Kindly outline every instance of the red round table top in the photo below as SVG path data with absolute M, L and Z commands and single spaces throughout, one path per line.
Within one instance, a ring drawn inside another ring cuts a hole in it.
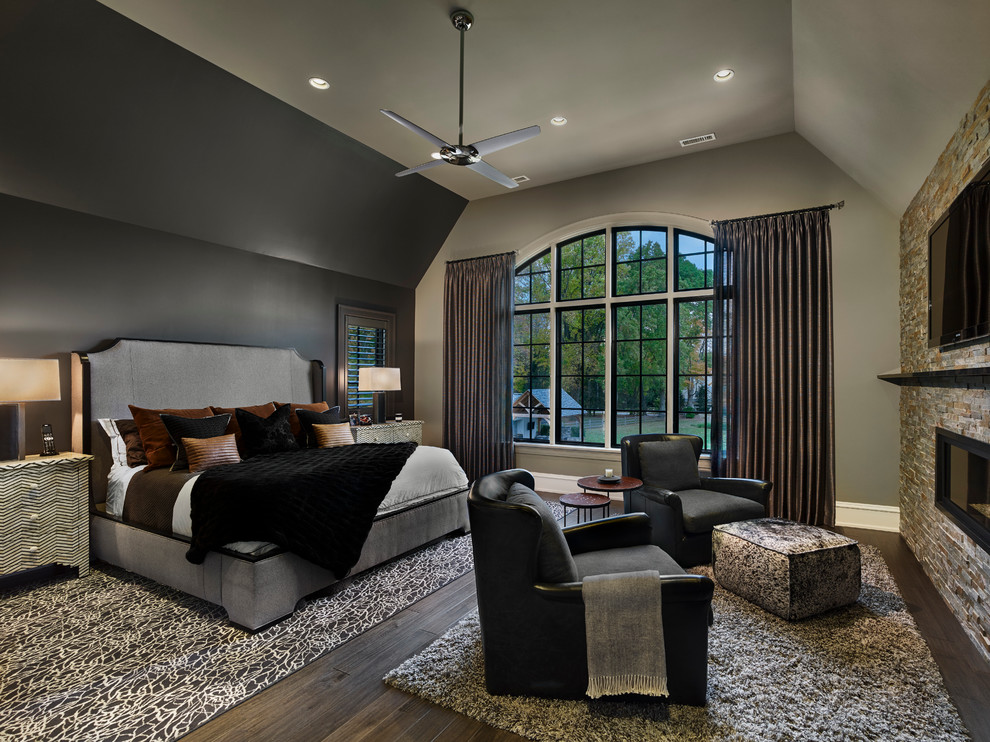
M 596 475 L 582 478 L 578 480 L 577 485 L 587 490 L 608 491 L 618 491 L 622 492 L 635 489 L 641 487 L 643 484 L 642 480 L 632 477 L 622 476 L 619 481 L 612 483 L 603 483 L 598 481 L 598 476 Z
M 604 507 L 610 503 L 610 498 L 606 495 L 602 495 L 587 493 L 573 493 L 562 495 L 559 499 L 560 503 L 568 506 L 581 508 L 582 507 L 592 508 L 597 507 Z

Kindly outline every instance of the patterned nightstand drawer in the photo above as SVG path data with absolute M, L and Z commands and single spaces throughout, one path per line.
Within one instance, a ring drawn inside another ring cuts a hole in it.
M 71 453 L 50 457 L 30 457 L 23 461 L 0 462 L 0 575 L 55 563 L 77 567 L 81 577 L 89 573 L 88 515 L 88 473 L 91 456 Z
M 411 442 L 422 443 L 422 421 L 411 420 L 399 422 L 389 422 L 364 426 L 353 427 L 356 443 L 396 443 Z

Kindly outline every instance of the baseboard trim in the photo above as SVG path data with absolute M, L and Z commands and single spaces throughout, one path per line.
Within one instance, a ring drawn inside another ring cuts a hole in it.
M 899 520 L 900 512 L 898 507 L 859 503 L 836 501 L 836 526 L 893 532 L 899 532 Z M 581 491 L 576 482 L 579 477 L 567 475 L 533 472 L 537 490 L 553 494 L 562 494 Z M 621 501 L 622 495 L 617 493 L 612 495 L 612 499 Z
M 838 526 L 899 533 L 900 511 L 899 507 L 859 503 L 836 501 L 836 526 Z

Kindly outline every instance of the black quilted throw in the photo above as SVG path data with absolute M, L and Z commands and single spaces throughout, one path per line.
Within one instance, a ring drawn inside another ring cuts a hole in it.
M 358 560 L 378 508 L 404 464 L 416 447 L 415 443 L 396 444 L 358 444 L 327 449 L 308 449 L 263 455 L 235 464 L 224 465 L 205 471 L 196 482 L 191 493 L 192 542 L 186 558 L 193 563 L 202 563 L 208 551 L 236 541 L 257 540 L 275 543 L 314 563 L 330 570 L 339 579 L 344 577 Z

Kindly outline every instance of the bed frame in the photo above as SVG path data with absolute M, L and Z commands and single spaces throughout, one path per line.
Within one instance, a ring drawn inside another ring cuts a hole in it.
M 287 551 L 254 558 L 227 551 L 210 551 L 201 566 L 186 561 L 188 541 L 127 524 L 105 513 L 107 475 L 112 461 L 108 441 L 97 421 L 102 418 L 130 418 L 129 404 L 149 408 L 199 408 L 211 405 L 229 407 L 273 401 L 311 402 L 325 400 L 325 370 L 322 362 L 304 359 L 293 349 L 126 339 L 118 339 L 100 350 L 72 353 L 73 450 L 92 453 L 90 542 L 92 556 L 224 607 L 232 623 L 254 631 L 292 613 L 300 599 L 338 581 L 332 573 Z M 468 532 L 467 489 L 376 519 L 352 575 L 389 560 L 453 532 Z

